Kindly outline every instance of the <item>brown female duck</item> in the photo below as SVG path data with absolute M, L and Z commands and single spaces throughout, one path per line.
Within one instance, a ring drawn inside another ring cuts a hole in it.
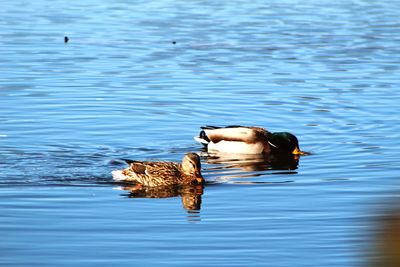
M 196 184 L 204 184 L 204 179 L 201 174 L 201 168 L 200 157 L 194 153 L 187 153 L 184 157 L 181 164 L 173 162 L 156 162 L 134 161 L 129 161 L 129 167 L 123 170 L 116 170 L 112 172 L 114 180 L 132 182 L 147 187 L 168 186 L 173 185 Z

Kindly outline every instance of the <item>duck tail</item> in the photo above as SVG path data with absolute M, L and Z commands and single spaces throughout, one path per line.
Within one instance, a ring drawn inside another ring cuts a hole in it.
M 205 146 L 207 146 L 210 141 L 210 140 L 206 134 L 204 130 L 202 130 L 201 132 L 200 130 L 199 136 L 195 136 L 194 139 L 198 142 L 204 145 Z
M 114 180 L 119 181 L 123 181 L 127 179 L 125 178 L 127 178 L 125 174 L 123 174 L 123 170 L 114 170 L 113 172 L 112 170 L 112 175 Z

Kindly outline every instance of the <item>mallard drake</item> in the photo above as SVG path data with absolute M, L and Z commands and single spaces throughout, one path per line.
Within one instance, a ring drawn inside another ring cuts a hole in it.
M 201 164 L 199 155 L 192 153 L 187 153 L 184 157 L 181 164 L 173 162 L 157 162 L 135 161 L 126 161 L 129 165 L 125 170 L 116 170 L 112 172 L 114 180 L 130 182 L 133 182 L 142 186 L 150 187 L 175 185 L 186 184 L 203 184 L 204 180 L 201 174 Z
M 200 135 L 193 138 L 197 141 L 206 146 L 208 152 L 234 153 L 245 154 L 291 154 L 302 155 L 306 153 L 300 150 L 298 140 L 293 134 L 286 132 L 278 132 L 272 133 L 261 127 L 249 127 L 233 125 L 233 126 L 220 127 L 210 126 L 201 127 Z

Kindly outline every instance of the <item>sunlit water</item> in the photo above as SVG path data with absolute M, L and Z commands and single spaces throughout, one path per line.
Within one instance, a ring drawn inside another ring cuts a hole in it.
M 378 235 L 393 231 L 390 223 L 380 224 L 382 214 L 396 218 L 396 196 L 399 192 L 399 117 L 400 9 L 391 1 L 238 1 L 233 3 L 213 1 L 146 1 L 138 4 L 128 1 L 22 1 L 2 2 L 0 15 L 0 266 L 366 266 L 368 262 L 382 267 L 380 248 L 391 243 Z M 302 149 L 313 154 L 286 162 L 202 156 L 203 174 L 208 182 L 203 190 L 181 190 L 130 193 L 130 188 L 112 181 L 110 171 L 125 167 L 121 158 L 178 161 L 189 151 L 202 153 L 201 147 L 192 140 L 201 125 L 213 125 L 243 124 L 263 126 L 272 131 L 289 131 L 297 135 Z M 69 36 L 69 42 L 64 45 L 64 36 Z

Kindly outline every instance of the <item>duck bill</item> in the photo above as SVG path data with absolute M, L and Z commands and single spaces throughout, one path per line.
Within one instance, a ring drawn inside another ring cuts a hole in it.
M 199 183 L 197 184 L 202 184 L 204 181 L 204 179 L 200 173 L 201 172 L 197 172 L 195 173 L 196 179 L 196 181 Z
M 301 151 L 297 146 L 292 152 L 292 154 L 297 155 L 305 155 L 305 152 Z

